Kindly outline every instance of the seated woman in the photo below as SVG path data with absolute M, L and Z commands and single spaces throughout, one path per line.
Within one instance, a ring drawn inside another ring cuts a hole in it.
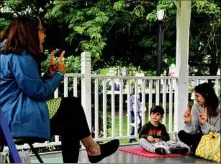
M 104 158 L 114 153 L 119 148 L 119 140 L 113 140 L 105 144 L 97 144 L 92 137 L 87 122 L 84 111 L 78 99 L 74 97 L 63 98 L 59 98 L 55 100 L 49 100 L 51 96 L 59 85 L 63 78 L 65 73 L 65 66 L 61 59 L 65 56 L 63 51 L 57 63 L 54 60 L 54 53 L 51 54 L 51 61 L 47 72 L 44 77 L 40 77 L 40 68 L 41 62 L 47 58 L 43 53 L 43 43 L 46 36 L 40 20 L 33 17 L 20 17 L 11 22 L 8 28 L 4 31 L 0 37 L 1 46 L 0 75 L 0 107 L 9 124 L 10 129 L 13 137 L 31 137 L 49 140 L 52 135 L 61 135 L 61 141 L 63 160 L 66 163 L 77 163 L 78 160 L 80 140 L 82 142 L 86 149 L 90 162 L 98 162 Z M 51 108 L 50 104 L 55 101 L 55 109 Z
M 195 97 L 196 103 L 192 106 L 191 110 L 189 106 L 188 105 L 184 117 L 185 125 L 184 130 L 179 131 L 178 135 L 181 141 L 185 143 L 191 147 L 192 154 L 195 155 L 195 152 L 198 145 L 201 139 L 202 135 L 207 134 L 211 131 L 215 131 L 216 132 L 220 131 L 220 118 L 221 110 L 219 104 L 219 100 L 212 86 L 208 83 L 202 83 L 204 84 L 200 84 L 194 88 Z

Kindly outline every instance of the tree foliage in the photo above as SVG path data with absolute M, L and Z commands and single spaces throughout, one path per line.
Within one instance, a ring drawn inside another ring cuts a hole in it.
M 147 71 L 156 71 L 158 22 L 156 13 L 158 9 L 164 9 L 166 14 L 163 25 L 163 50 L 162 48 L 163 60 L 162 62 L 164 70 L 169 68 L 169 65 L 175 61 L 176 35 L 176 7 L 173 0 L 156 0 L 152 1 L 144 0 L 54 0 L 50 1 L 42 0 L 4 0 L 0 2 L 1 11 L 0 20 L 0 29 L 6 27 L 9 22 L 13 17 L 26 14 L 37 15 L 45 22 L 49 30 L 47 39 L 48 43 L 46 46 L 49 50 L 56 47 L 67 50 L 67 55 L 78 55 L 83 51 L 89 51 L 92 53 L 93 69 L 95 70 L 101 67 L 105 67 L 118 65 L 123 66 L 133 65 Z M 190 70 L 192 74 L 201 75 L 208 71 L 208 74 L 213 75 L 217 72 L 220 54 L 220 4 L 219 0 L 192 0 L 191 26 L 190 29 L 190 56 L 189 60 Z

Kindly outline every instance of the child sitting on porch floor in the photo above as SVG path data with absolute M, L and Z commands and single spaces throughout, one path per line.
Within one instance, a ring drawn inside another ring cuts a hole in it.
M 190 149 L 189 147 L 180 141 L 178 141 L 170 140 L 169 134 L 167 133 L 165 125 L 160 122 L 162 119 L 164 114 L 164 110 L 162 107 L 158 106 L 151 108 L 150 114 L 151 116 L 151 121 L 150 121 L 143 126 L 141 131 L 139 135 L 140 140 L 139 141 L 140 146 L 147 150 L 147 151 L 159 154 L 186 154 Z

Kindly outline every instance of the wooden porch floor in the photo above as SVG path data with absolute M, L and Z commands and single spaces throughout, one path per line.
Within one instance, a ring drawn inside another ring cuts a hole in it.
M 212 161 L 210 161 L 202 159 L 189 156 L 176 157 L 164 158 L 146 158 L 121 152 L 122 151 L 117 151 L 116 153 L 100 161 L 100 163 L 212 163 Z M 53 152 L 55 153 L 51 153 L 41 154 L 41 156 L 42 158 L 45 163 L 62 163 L 62 159 L 61 152 Z M 79 163 L 89 163 L 87 156 L 85 151 L 80 151 L 79 159 Z M 32 163 L 38 163 L 38 162 L 34 156 L 31 157 Z M 137 145 L 133 145 L 133 147 L 139 146 Z

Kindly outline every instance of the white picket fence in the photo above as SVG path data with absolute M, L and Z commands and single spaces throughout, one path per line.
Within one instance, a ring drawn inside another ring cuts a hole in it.
M 174 113 L 179 111 L 178 110 L 175 105 L 176 87 L 178 81 L 177 77 L 143 77 L 121 76 L 106 76 L 91 74 L 90 58 L 86 55 L 82 55 L 82 74 L 67 73 L 64 78 L 63 82 L 55 92 L 53 97 L 70 97 L 74 96 L 80 98 L 85 111 L 90 128 L 94 133 L 94 139 L 98 141 L 109 140 L 114 138 L 123 139 L 128 139 L 134 137 L 130 135 L 131 125 L 129 115 L 129 105 L 129 101 L 133 88 L 135 89 L 135 95 L 141 92 L 142 105 L 142 116 L 142 122 L 143 124 L 149 120 L 149 109 L 154 105 L 162 105 L 165 111 L 165 116 L 163 121 L 167 126 L 169 132 L 172 133 L 175 131 L 175 125 L 179 118 L 174 118 Z M 217 94 L 220 92 L 220 76 L 189 76 L 189 83 L 190 89 L 199 84 L 213 79 L 215 89 Z M 44 143 L 37 143 L 33 145 L 36 147 L 55 146 L 60 144 L 59 136 L 55 136 L 55 139 L 50 142 L 48 141 Z M 20 149 L 30 147 L 26 145 L 16 146 Z M 137 137 L 137 130 L 138 126 L 135 126 L 135 137 Z M 137 119 L 135 119 L 135 125 L 137 125 Z M 103 126 L 99 126 L 100 123 Z M 74 111 L 74 104 L 73 109 Z

